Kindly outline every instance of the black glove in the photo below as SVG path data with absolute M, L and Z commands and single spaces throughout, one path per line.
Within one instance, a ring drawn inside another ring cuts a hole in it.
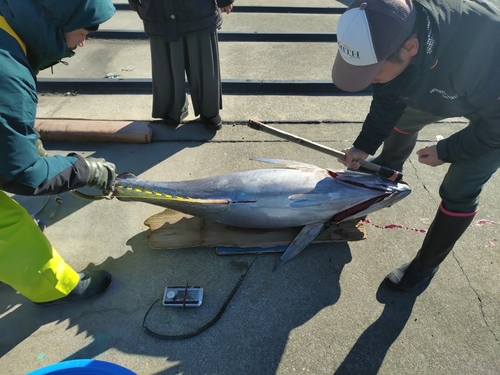
M 109 162 L 102 158 L 88 157 L 84 159 L 89 169 L 89 179 L 86 186 L 91 187 L 97 187 L 105 193 L 113 192 L 114 188 L 114 184 L 116 179 L 116 168 L 114 164 Z

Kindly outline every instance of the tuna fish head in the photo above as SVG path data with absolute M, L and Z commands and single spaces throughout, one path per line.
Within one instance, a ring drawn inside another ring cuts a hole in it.
M 350 185 L 357 186 L 364 189 L 372 189 L 383 193 L 369 200 L 356 204 L 344 211 L 340 212 L 333 216 L 333 221 L 340 222 L 365 216 L 370 213 L 377 211 L 383 208 L 391 206 L 411 193 L 411 189 L 407 183 L 403 182 L 394 182 L 381 176 L 354 171 L 338 171 L 328 170 L 336 179 Z

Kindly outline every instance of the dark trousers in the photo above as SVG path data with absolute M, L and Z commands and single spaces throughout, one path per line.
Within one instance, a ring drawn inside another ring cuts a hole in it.
M 186 75 L 189 85 L 189 89 L 194 111 L 196 116 L 201 114 L 207 117 L 213 117 L 217 115 L 222 106 L 220 68 L 217 31 L 194 34 L 182 37 L 177 42 L 169 42 L 159 37 L 151 37 L 150 42 L 153 89 L 153 104 L 152 117 L 167 119 L 176 122 L 180 122 L 180 117 L 184 107 L 187 106 L 186 87 Z
M 448 170 L 443 180 L 439 191 L 443 206 L 446 210 L 457 213 L 468 213 L 473 212 L 477 209 L 479 202 L 479 197 L 484 185 L 496 171 L 500 166 L 500 149 L 462 161 L 450 163 Z M 420 131 L 423 127 L 443 119 L 443 118 L 418 111 L 408 107 L 405 113 L 396 126 L 401 132 L 414 133 Z M 477 122 L 473 118 L 467 126 L 472 127 L 477 126 Z

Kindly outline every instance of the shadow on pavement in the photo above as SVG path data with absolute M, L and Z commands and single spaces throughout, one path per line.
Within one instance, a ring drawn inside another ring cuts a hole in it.
M 392 291 L 388 289 L 381 283 L 377 291 L 376 297 L 379 302 L 385 305 L 381 316 L 364 331 L 339 367 L 334 374 L 338 375 L 351 374 L 356 374 L 373 375 L 378 374 L 381 366 L 391 346 L 395 341 L 406 325 L 410 316 L 417 297 L 426 289 L 430 282 L 429 281 L 414 291 L 404 293 Z
M 281 254 L 217 256 L 213 249 L 201 248 L 178 250 L 151 250 L 146 244 L 143 231 L 131 238 L 127 244 L 133 249 L 117 259 L 109 258 L 98 266 L 109 271 L 114 277 L 112 286 L 103 296 L 83 304 L 47 307 L 35 306 L 5 285 L 0 286 L 2 296 L 0 308 L 4 315 L 0 320 L 0 331 L 9 333 L 0 346 L 0 356 L 6 354 L 34 333 L 56 335 L 50 325 L 64 325 L 68 334 L 93 340 L 76 352 L 67 356 L 64 360 L 92 358 L 106 360 L 108 350 L 115 349 L 125 353 L 159 357 L 176 364 L 156 374 L 245 373 L 276 373 L 291 331 L 307 322 L 323 309 L 336 303 L 341 295 L 339 279 L 345 265 L 352 260 L 347 243 L 312 245 L 273 274 L 273 265 Z M 191 339 L 176 341 L 164 341 L 148 336 L 142 328 L 144 315 L 153 302 L 160 297 L 168 284 L 181 284 L 187 281 L 192 285 L 201 285 L 206 290 L 202 307 L 191 309 L 167 308 L 157 304 L 151 311 L 148 326 L 153 330 L 168 334 L 186 333 L 202 326 L 215 316 L 240 277 L 253 261 L 244 281 L 219 321 L 212 327 Z

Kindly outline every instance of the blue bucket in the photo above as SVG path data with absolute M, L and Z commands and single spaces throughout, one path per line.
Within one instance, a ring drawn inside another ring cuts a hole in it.
M 97 360 L 84 359 L 80 360 L 74 360 L 66 361 L 50 365 L 28 373 L 27 375 L 95 375 L 137 375 L 135 372 L 118 365 L 108 362 Z

